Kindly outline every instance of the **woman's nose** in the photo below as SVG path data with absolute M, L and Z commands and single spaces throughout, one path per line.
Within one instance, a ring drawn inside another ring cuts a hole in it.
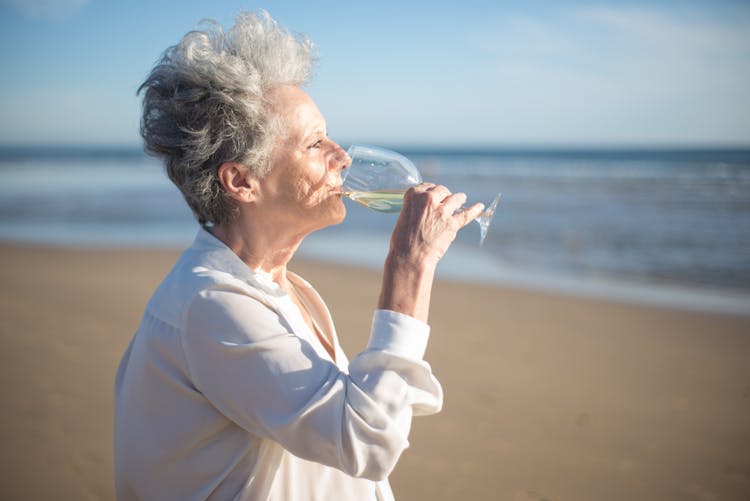
M 332 163 L 331 168 L 336 169 L 342 170 L 347 168 L 351 165 L 352 161 L 351 157 L 348 154 L 341 146 L 334 142 L 333 144 L 335 149 Z

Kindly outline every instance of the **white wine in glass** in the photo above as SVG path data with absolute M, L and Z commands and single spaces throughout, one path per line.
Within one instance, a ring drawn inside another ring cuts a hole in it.
M 402 207 L 404 195 L 406 190 L 377 190 L 373 191 L 345 191 L 344 195 L 356 202 L 370 209 L 388 213 L 399 213 Z
M 354 145 L 349 148 L 348 153 L 352 160 L 351 165 L 343 173 L 344 180 L 343 185 L 344 195 L 369 209 L 389 213 L 397 213 L 401 210 L 405 193 L 409 188 L 422 182 L 422 178 L 418 170 L 409 159 L 393 151 L 373 146 Z M 480 225 L 480 246 L 484 242 L 489 227 L 502 194 L 498 193 L 490 204 L 475 220 Z

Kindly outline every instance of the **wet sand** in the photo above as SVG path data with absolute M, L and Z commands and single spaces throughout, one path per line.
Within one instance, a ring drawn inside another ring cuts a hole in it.
M 398 500 L 719 500 L 750 500 L 750 317 L 690 312 L 504 288 L 476 286 L 442 281 L 433 289 L 432 336 L 427 356 L 445 390 L 445 408 L 440 415 L 415 419 L 409 447 L 391 479 Z M 113 499 L 112 447 L 113 383 L 115 368 L 140 319 L 145 302 L 179 253 L 171 250 L 79 250 L 5 245 L 0 245 L 0 378 L 5 403 L 0 409 L 2 436 L 0 499 Z M 352 356 L 364 346 L 380 283 L 377 272 L 302 261 L 290 267 L 312 282 L 328 302 L 347 353 Z

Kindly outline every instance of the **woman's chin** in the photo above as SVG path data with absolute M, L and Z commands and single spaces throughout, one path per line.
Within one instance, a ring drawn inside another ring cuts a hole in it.
M 342 201 L 337 207 L 326 210 L 323 214 L 319 214 L 315 219 L 315 222 L 309 221 L 312 223 L 313 227 L 312 231 L 316 231 L 332 226 L 340 224 L 346 218 L 346 209 Z
M 333 215 L 333 221 L 330 225 L 335 225 L 339 224 L 344 221 L 344 220 L 346 216 L 346 208 L 342 201 L 340 205 L 340 209 Z

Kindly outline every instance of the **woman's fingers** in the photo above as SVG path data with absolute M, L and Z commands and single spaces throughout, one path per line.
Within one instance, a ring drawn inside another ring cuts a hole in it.
M 466 202 L 467 198 L 466 194 L 460 192 L 451 194 L 445 198 L 442 202 L 445 207 L 445 210 L 452 214 L 459 210 Z
M 443 204 L 457 194 L 451 194 L 450 190 L 444 186 L 431 183 L 422 183 L 415 186 L 409 190 L 413 195 L 424 196 L 431 206 L 436 207 Z M 407 197 L 409 196 L 409 192 L 407 192 Z
M 483 203 L 477 203 L 467 208 L 463 207 L 466 202 L 467 198 L 466 194 L 461 192 L 455 193 L 451 193 L 449 189 L 444 186 L 426 182 L 415 186 L 411 189 L 413 196 L 420 197 L 425 197 L 426 204 L 438 209 L 446 218 L 450 218 L 456 221 L 461 228 L 479 216 L 484 209 Z
M 455 214 L 456 220 L 457 218 L 461 227 L 465 226 L 475 219 L 480 216 L 483 211 L 485 207 L 483 203 L 476 203 L 471 206 L 467 208 L 461 210 Z
M 416 194 L 417 193 L 424 193 L 429 190 L 433 189 L 436 185 L 433 183 L 424 182 L 410 188 L 407 192 L 407 193 L 411 192 Z
M 435 200 L 441 197 L 443 198 L 450 194 L 449 190 L 443 186 L 430 183 L 422 183 L 411 188 L 407 193 L 407 196 L 411 192 L 416 195 L 428 196 L 432 199 Z
M 453 194 L 445 186 L 428 183 L 422 183 L 409 189 L 405 195 L 404 206 L 391 238 L 391 248 L 393 252 L 408 259 L 413 259 L 415 263 L 436 263 L 444 254 L 454 239 L 458 230 L 480 214 L 483 208 L 483 204 L 475 204 L 465 210 L 462 205 L 466 203 L 466 194 L 462 193 Z
M 476 203 L 468 207 L 464 207 L 467 201 L 467 196 L 464 192 L 451 193 L 449 189 L 441 185 L 432 185 L 430 184 L 423 187 L 424 192 L 428 192 L 432 197 L 433 202 L 442 206 L 446 213 L 453 215 L 460 215 L 459 219 L 462 226 L 479 216 L 485 208 L 483 203 Z

